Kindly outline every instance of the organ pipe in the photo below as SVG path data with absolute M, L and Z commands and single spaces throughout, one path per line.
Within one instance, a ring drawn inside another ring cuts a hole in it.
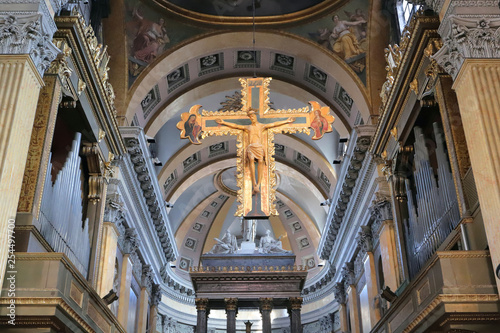
M 415 198 L 412 194 L 412 188 L 409 178 L 405 182 L 409 216 L 406 222 L 406 234 L 410 275 L 414 277 L 454 228 L 456 228 L 460 220 L 457 198 L 454 189 L 454 184 L 447 157 L 443 134 L 437 123 L 433 123 L 433 128 L 436 144 L 437 172 L 437 182 L 430 161 L 428 148 L 426 146 L 426 139 L 420 127 L 414 127 L 415 142 L 414 147 L 414 179 L 416 191 Z
M 81 140 L 81 133 L 76 133 L 75 138 L 72 143 L 72 147 L 62 168 L 57 175 L 54 183 L 52 185 L 51 174 L 52 164 L 50 161 L 47 169 L 45 183 L 42 200 L 41 207 L 40 221 L 41 225 L 41 233 L 55 252 L 64 252 L 82 274 L 87 277 L 90 253 L 89 224 L 88 218 L 83 221 L 83 213 L 81 173 L 81 159 L 79 155 L 79 151 Z

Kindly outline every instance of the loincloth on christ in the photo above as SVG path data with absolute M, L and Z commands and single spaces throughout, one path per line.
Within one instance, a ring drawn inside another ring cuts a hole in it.
M 255 160 L 261 161 L 261 160 L 265 163 L 266 163 L 265 156 L 265 152 L 261 143 L 252 143 L 247 146 L 246 151 L 246 156 L 250 163 L 251 163 Z

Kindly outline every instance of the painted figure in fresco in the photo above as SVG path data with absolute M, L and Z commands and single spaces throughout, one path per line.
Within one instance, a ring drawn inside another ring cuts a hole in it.
M 330 43 L 332 50 L 345 60 L 349 59 L 360 54 L 364 52 L 360 47 L 359 42 L 355 34 L 351 33 L 350 27 L 360 25 L 366 23 L 366 20 L 362 20 L 354 22 L 340 20 L 338 15 L 334 15 L 332 19 L 334 23 L 334 27 L 330 36 Z
M 247 114 L 251 121 L 251 125 L 245 126 L 227 122 L 220 119 L 215 120 L 217 123 L 228 127 L 245 131 L 245 132 L 248 137 L 248 144 L 245 151 L 245 157 L 247 161 L 246 167 L 250 173 L 253 186 L 253 194 L 260 193 L 259 189 L 266 164 L 265 152 L 264 148 L 266 144 L 263 145 L 263 137 L 262 133 L 268 129 L 294 122 L 295 118 L 291 117 L 286 120 L 274 122 L 275 123 L 265 124 L 259 123 L 257 120 L 256 110 L 250 108 Z M 255 174 L 255 160 L 257 163 L 257 177 Z
M 195 114 L 191 114 L 184 124 L 184 138 L 189 138 L 192 143 L 196 144 L 200 144 L 199 137 L 201 133 L 201 126 L 198 124 L 196 115 Z
M 237 252 L 238 248 L 236 237 L 236 236 L 232 235 L 228 229 L 225 234 L 222 238 L 223 239 L 214 238 L 217 243 L 213 246 L 213 248 L 207 253 L 212 254 L 232 254 Z
M 311 123 L 311 127 L 314 131 L 314 136 L 311 138 L 315 140 L 322 138 L 324 134 L 328 131 L 329 124 L 325 117 L 323 117 L 320 110 L 315 110 L 314 113 L 314 118 Z
M 365 38 L 366 38 L 367 32 L 367 18 L 362 9 L 358 8 L 357 8 L 354 13 L 348 12 L 349 11 L 344 11 L 347 16 L 351 22 L 365 21 L 365 23 L 363 23 L 359 24 L 354 27 L 354 32 L 359 41 L 360 41 Z
M 271 232 L 269 229 L 266 232 L 266 236 L 261 237 L 259 247 L 259 252 L 262 253 L 289 253 L 290 251 L 285 250 L 282 248 L 281 235 L 276 241 L 271 235 L 270 236 Z
M 153 61 L 162 50 L 162 49 L 165 44 L 170 42 L 169 38 L 166 31 L 164 18 L 160 18 L 157 22 L 153 22 L 146 19 L 142 16 L 137 8 L 135 8 L 132 15 L 133 15 L 138 26 L 132 45 L 132 54 L 137 59 L 149 63 Z

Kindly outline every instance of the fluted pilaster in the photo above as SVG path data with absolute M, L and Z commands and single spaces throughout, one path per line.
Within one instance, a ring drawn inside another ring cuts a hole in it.
M 500 59 L 467 59 L 462 66 L 460 73 L 455 80 L 454 89 L 456 90 L 466 138 L 475 179 L 489 247 L 494 269 L 500 265 L 500 228 L 498 224 L 498 216 L 500 216 L 500 78 Z M 500 291 L 500 280 L 496 279 Z
M 7 233 L 8 220 L 15 218 L 23 180 L 23 176 L 36 109 L 40 88 L 43 83 L 29 55 L 0 55 L 0 104 L 0 245 L 0 267 L 5 267 L 8 248 Z M 3 283 L 4 271 L 3 268 L 0 272 L 0 283 Z

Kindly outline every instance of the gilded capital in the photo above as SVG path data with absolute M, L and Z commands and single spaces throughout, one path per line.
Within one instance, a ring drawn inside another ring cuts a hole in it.
M 273 298 L 261 298 L 259 299 L 260 305 L 260 311 L 271 311 L 273 308 Z
M 195 301 L 196 309 L 199 311 L 207 311 L 208 309 L 208 299 L 206 298 L 196 298 Z
M 303 298 L 301 297 L 290 297 L 289 300 L 289 309 L 292 310 L 300 310 L 302 306 Z
M 236 311 L 238 307 L 237 308 L 238 300 L 237 298 L 224 298 L 225 305 L 226 309 L 226 311 Z

